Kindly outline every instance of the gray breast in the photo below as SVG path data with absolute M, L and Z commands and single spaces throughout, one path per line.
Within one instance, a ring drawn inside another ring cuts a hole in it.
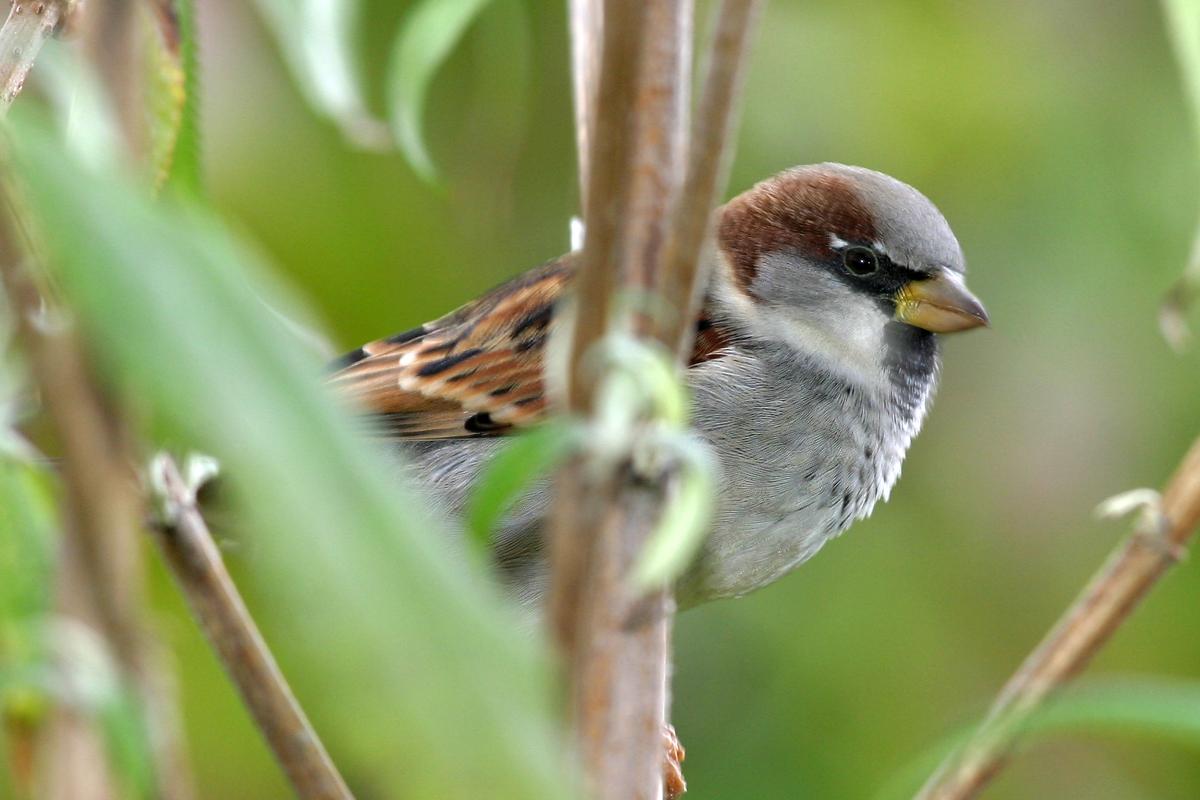
M 681 603 L 741 595 L 777 579 L 816 553 L 825 542 L 870 512 L 877 501 L 886 496 L 899 474 L 901 462 L 928 403 L 928 391 L 914 404 L 888 380 L 869 387 L 823 367 L 818 360 L 787 349 L 767 346 L 739 352 L 692 370 L 696 425 L 717 451 L 724 472 L 715 526 L 700 558 L 678 588 Z

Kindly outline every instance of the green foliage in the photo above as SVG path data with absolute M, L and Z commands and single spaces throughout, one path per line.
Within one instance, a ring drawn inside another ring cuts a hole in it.
M 633 579 L 638 586 L 649 587 L 671 582 L 681 575 L 696 555 L 709 529 L 718 487 L 719 465 L 707 445 L 697 437 L 681 430 L 665 430 L 652 438 L 651 445 L 659 448 L 661 456 L 675 462 L 679 466 L 672 496 L 662 510 L 660 520 L 634 569 Z
M 12 785 L 18 776 L 4 774 L 20 737 L 31 736 L 47 719 L 47 710 L 53 705 L 67 706 L 96 721 L 104 736 L 115 775 L 122 785 L 124 798 L 148 798 L 153 784 L 149 739 L 138 703 L 122 683 L 102 643 L 88 630 L 53 616 L 50 594 L 55 583 L 54 570 L 57 520 L 49 475 L 31 463 L 0 455 L 0 774 Z
M 299 88 L 314 109 L 336 122 L 349 141 L 361 147 L 376 149 L 387 146 L 386 127 L 369 112 L 366 93 L 358 62 L 358 27 L 361 11 L 360 0 L 256 0 L 259 9 L 278 42 Z
M 467 520 L 472 539 L 483 551 L 490 543 L 494 528 L 533 482 L 544 477 L 566 458 L 571 449 L 577 444 L 577 432 L 566 422 L 552 421 L 508 441 L 487 465 L 472 493 Z
M 1197 144 L 1200 145 L 1200 4 L 1194 0 L 1162 0 L 1167 22 L 1167 30 L 1172 42 L 1180 67 L 1188 101 L 1190 105 L 1197 131 Z
M 390 67 L 390 97 L 392 122 L 399 145 L 415 170 L 427 181 L 436 180 L 437 170 L 427 150 L 422 129 L 425 100 L 432 79 L 478 14 L 489 4 L 490 0 L 422 0 L 411 9 L 395 40 Z
M 49 603 L 55 519 L 53 502 L 46 476 L 31 464 L 14 459 L 11 455 L 0 455 L 0 626 L 16 621 L 25 620 L 46 613 Z M 0 647 L 0 654 L 12 653 L 8 646 Z
M 265 285 L 265 271 L 216 219 L 198 210 L 159 205 L 118 177 L 89 171 L 39 127 L 24 125 L 13 135 L 19 176 L 64 290 L 114 383 L 138 401 L 151 431 L 166 440 L 216 455 L 241 502 L 248 534 L 260 550 L 266 600 L 297 623 L 288 635 L 306 643 L 322 687 L 339 701 L 325 710 L 330 730 L 351 740 L 378 783 L 413 796 L 558 798 L 569 784 L 550 696 L 551 676 L 544 658 L 527 638 L 515 634 L 516 619 L 465 559 L 448 552 L 441 523 L 399 484 L 394 467 L 355 436 L 346 411 L 336 407 L 320 388 L 319 370 L 254 296 L 277 297 Z M 357 731 L 389 731 L 386 743 L 371 735 L 355 737 Z M 352 620 L 356 635 L 340 636 Z
M 200 156 L 199 127 L 200 79 L 198 68 L 194 0 L 170 0 L 155 7 L 155 37 L 149 52 L 149 105 L 153 149 L 152 160 L 156 185 L 197 197 L 202 191 L 202 168 Z

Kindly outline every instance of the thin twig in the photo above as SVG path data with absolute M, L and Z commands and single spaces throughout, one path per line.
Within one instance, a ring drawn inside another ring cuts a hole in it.
M 162 455 L 155 460 L 152 478 L 162 493 L 163 518 L 156 527 L 159 548 L 211 645 L 218 655 L 299 797 L 314 800 L 349 800 L 353 797 L 297 702 L 229 576 L 204 521 L 195 504 L 194 491 L 186 485 L 173 461 Z
M 662 502 L 661 490 L 633 484 L 626 473 L 602 474 L 579 461 L 559 475 L 551 528 L 550 623 L 567 665 L 572 722 L 592 797 L 598 800 L 653 800 L 663 792 L 664 734 L 667 716 L 671 600 L 665 588 L 645 597 L 631 586 L 628 575 L 647 541 Z M 568 405 L 576 414 L 592 411 L 597 375 L 587 357 L 615 324 L 625 329 L 632 318 L 613 315 L 619 293 L 635 279 L 633 275 L 654 276 L 661 261 L 663 238 L 682 183 L 688 69 L 692 5 L 684 0 L 653 0 L 642 5 L 624 2 L 588 3 L 578 0 L 571 8 L 587 34 L 603 30 L 603 39 L 575 43 L 576 68 L 588 69 L 589 53 L 602 53 L 598 88 L 588 89 L 588 75 L 576 74 L 579 142 L 590 145 L 580 159 L 585 200 L 586 233 L 573 329 Z M 594 96 L 594 109 L 578 106 Z
M 50 422 L 62 450 L 63 516 L 65 532 L 56 579 L 58 612 L 98 630 L 122 670 L 122 676 L 140 691 L 148 711 L 155 715 L 152 667 L 146 656 L 141 615 L 141 561 L 138 543 L 139 514 L 133 476 L 124 459 L 127 442 L 122 423 L 93 379 L 78 338 L 62 318 L 46 308 L 29 266 L 33 245 L 14 194 L 10 176 L 0 181 L 0 277 L 17 321 L 17 330 Z M 98 731 L 69 714 L 56 714 L 46 739 L 52 751 L 42 760 L 51 765 L 44 790 L 47 797 L 108 797 L 107 779 L 96 772 L 90 752 L 104 752 L 96 739 Z M 162 783 L 156 788 L 163 797 L 190 797 L 185 784 L 176 791 Z M 159 779 L 171 773 L 165 763 L 158 764 Z
M 724 0 L 718 10 L 700 106 L 692 129 L 686 179 L 670 237 L 662 273 L 662 297 L 680 313 L 664 326 L 661 340 L 680 355 L 689 351 L 694 333 L 691 322 L 704 277 L 702 252 L 711 222 L 711 212 L 725 186 L 739 112 L 738 102 L 747 69 L 750 45 L 763 0 Z
M 623 288 L 646 293 L 658 291 L 661 280 L 661 266 L 674 211 L 679 202 L 687 155 L 694 8 L 692 0 L 674 0 L 670 2 L 647 3 L 646 10 L 644 47 L 633 105 L 632 158 L 628 171 L 627 229 L 623 235 L 626 250 L 619 259 Z M 634 313 L 634 330 L 652 332 L 654 313 L 658 309 L 633 307 L 616 310 Z
M 588 354 L 607 332 L 623 253 L 623 226 L 628 222 L 629 194 L 627 182 L 633 149 L 634 110 L 647 16 L 646 4 L 610 1 L 605 4 L 602 27 L 601 72 L 596 93 L 595 128 L 587 161 L 590 174 L 585 189 L 585 242 L 576 292 L 575 319 L 570 338 L 570 370 L 567 376 L 567 406 L 574 412 L 591 412 L 596 371 L 589 369 Z
M 1111 556 L 1063 616 L 1002 689 L 982 726 L 962 748 L 943 763 L 918 795 L 919 800 L 963 800 L 976 796 L 1005 765 L 1024 721 L 1058 689 L 1081 671 L 1170 567 L 1177 562 L 1200 522 L 1200 439 L 1196 440 L 1174 473 L 1162 497 L 1161 506 L 1136 526 L 1132 534 Z
M 683 199 L 688 162 L 687 117 L 694 8 L 691 0 L 651 0 L 645 3 L 607 2 L 597 23 L 596 4 L 573 0 L 573 33 L 603 31 L 602 43 L 574 43 L 578 139 L 589 146 L 579 161 L 584 175 L 586 234 L 575 298 L 567 408 L 582 415 L 593 411 L 598 380 L 595 362 L 587 358 L 601 338 L 615 331 L 648 337 L 657 335 L 672 347 L 693 329 L 679 320 L 693 318 L 700 250 L 725 163 L 723 153 L 743 66 L 739 63 L 758 2 L 728 2 L 723 6 L 702 113 L 716 116 L 696 123 L 702 145 L 693 154 L 692 183 L 702 194 Z M 670 475 L 653 482 L 634 479 L 627 463 L 606 471 L 582 462 L 573 464 L 560 475 L 552 522 L 550 623 L 568 664 L 573 720 L 585 769 L 594 797 L 615 800 L 661 797 L 673 599 L 666 588 L 643 595 L 628 580 L 673 487 Z M 656 307 L 618 307 L 618 296 L 631 290 L 663 292 Z M 673 277 L 668 278 L 667 246 L 673 231 L 678 244 Z M 670 325 L 645 324 L 648 319 L 663 308 L 675 308 Z M 587 71 L 600 49 L 599 88 L 589 88 Z M 594 96 L 594 111 L 585 103 Z
M 603 8 L 601 0 L 568 0 L 574 118 L 575 124 L 581 209 L 586 210 L 590 170 L 589 159 L 591 154 L 596 98 L 600 68 L 600 49 L 603 38 Z
M 21 90 L 42 46 L 54 33 L 61 21 L 65 19 L 71 3 L 66 0 L 16 0 L 11 6 L 8 18 L 0 32 L 0 114 L 4 113 Z

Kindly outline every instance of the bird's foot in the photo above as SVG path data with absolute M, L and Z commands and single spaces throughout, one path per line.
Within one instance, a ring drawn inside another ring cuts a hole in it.
M 685 750 L 678 738 L 673 725 L 667 724 L 664 728 L 664 739 L 665 751 L 663 779 L 664 790 L 663 795 L 666 800 L 678 800 L 686 791 L 686 782 L 683 775 L 681 764 L 685 759 Z

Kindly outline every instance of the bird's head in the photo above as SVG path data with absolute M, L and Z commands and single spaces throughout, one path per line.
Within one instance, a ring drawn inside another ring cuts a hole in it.
M 957 332 L 988 324 L 985 308 L 964 285 L 965 263 L 961 249 L 945 218 L 926 197 L 913 188 L 886 175 L 862 168 L 829 163 L 790 169 L 760 183 L 719 209 L 716 228 L 718 260 L 714 300 L 732 310 L 751 337 L 784 341 L 864 369 L 891 363 L 908 348 L 932 350 L 933 334 Z

